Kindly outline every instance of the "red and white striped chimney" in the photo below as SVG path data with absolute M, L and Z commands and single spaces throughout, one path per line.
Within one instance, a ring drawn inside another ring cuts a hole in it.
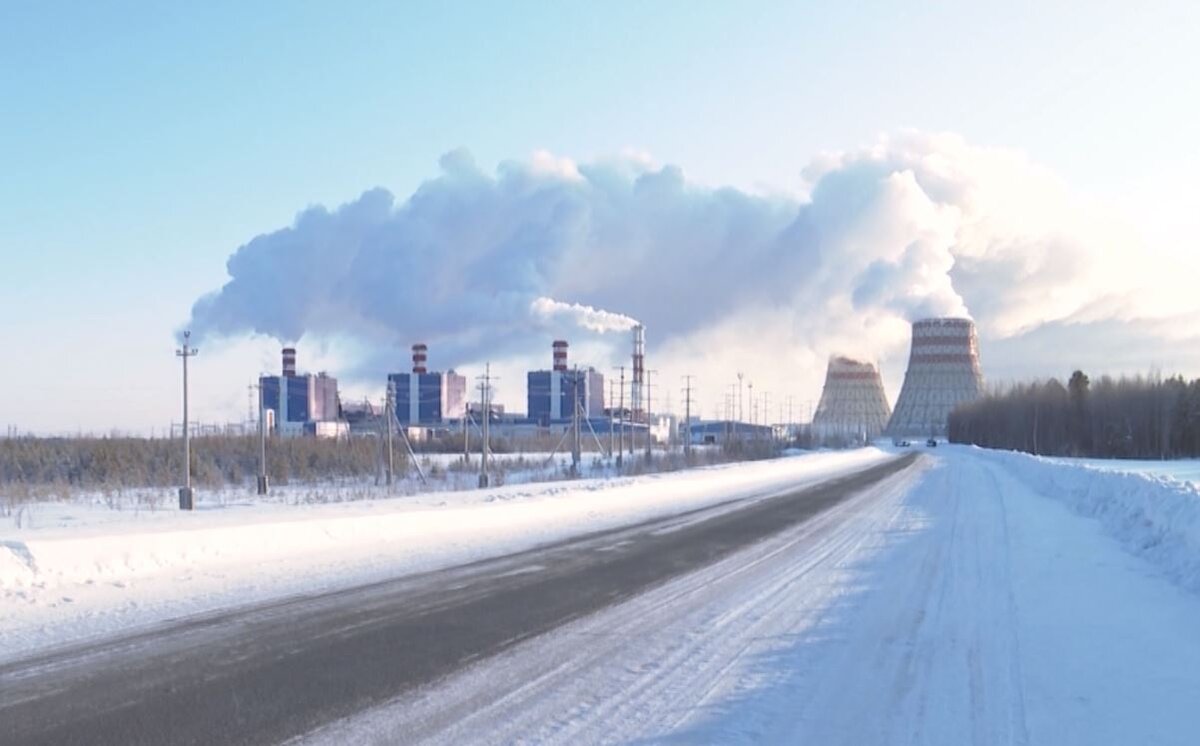
M 282 375 L 285 377 L 296 377 L 296 349 L 291 347 L 286 347 L 282 349 Z
M 417 343 L 412 345 L 412 357 L 413 365 L 412 372 L 415 374 L 425 374 L 427 371 L 426 365 L 427 357 L 427 345 L 423 343 Z
M 555 340 L 553 343 L 553 370 L 558 371 L 567 371 L 568 367 L 567 361 L 568 351 L 568 342 L 564 340 Z

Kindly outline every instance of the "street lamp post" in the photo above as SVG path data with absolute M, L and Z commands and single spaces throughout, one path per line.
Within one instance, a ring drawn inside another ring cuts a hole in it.
M 183 391 L 183 433 L 184 455 L 184 484 L 179 490 L 179 506 L 181 510 L 192 510 L 194 507 L 193 492 L 191 484 L 190 461 L 190 435 L 188 401 L 188 358 L 198 355 L 198 349 L 189 347 L 190 331 L 184 331 L 182 347 L 176 350 L 176 355 L 182 359 Z

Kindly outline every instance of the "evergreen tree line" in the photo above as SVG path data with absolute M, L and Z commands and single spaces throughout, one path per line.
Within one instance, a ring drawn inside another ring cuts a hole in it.
M 183 454 L 180 440 L 127 437 L 92 437 L 58 438 L 21 437 L 0 439 L 0 485 L 63 485 L 83 489 L 101 488 L 170 487 L 180 484 L 183 470 Z M 336 440 L 308 438 L 272 438 L 268 443 L 268 474 L 274 483 L 373 476 L 379 461 L 379 442 L 374 437 Z M 203 436 L 192 439 L 191 469 L 194 482 L 201 486 L 214 487 L 251 483 L 259 470 L 259 438 L 251 436 Z
M 949 441 L 987 447 L 1022 451 L 1038 455 L 1160 459 L 1200 457 L 1200 378 L 1189 382 L 1178 376 L 1164 379 L 1157 375 L 1114 378 L 1106 376 L 1093 383 L 1082 371 L 1075 371 L 1065 385 L 1056 379 L 1019 384 L 958 407 L 951 415 L 948 424 Z

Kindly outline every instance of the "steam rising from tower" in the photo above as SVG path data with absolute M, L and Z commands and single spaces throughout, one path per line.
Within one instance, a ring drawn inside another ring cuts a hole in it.
M 910 360 L 901 392 L 887 430 L 888 436 L 945 436 L 949 414 L 958 405 L 978 398 L 983 392 L 983 379 L 979 357 L 977 333 L 973 321 L 963 318 L 937 318 L 918 321 L 913 324 Z
M 813 425 L 821 436 L 840 436 L 867 439 L 878 437 L 887 426 L 891 411 L 886 398 L 880 374 L 874 364 L 855 360 L 845 357 L 835 356 L 829 360 L 825 384 L 819 404 L 813 418 Z

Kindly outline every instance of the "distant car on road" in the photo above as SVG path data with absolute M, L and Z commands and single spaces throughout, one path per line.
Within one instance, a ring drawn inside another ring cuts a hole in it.
M 900 439 L 893 439 L 893 445 L 897 447 L 908 447 L 912 445 L 909 441 Z
M 932 448 L 937 447 L 938 443 L 935 438 L 929 438 L 926 442 L 927 447 L 931 447 Z

